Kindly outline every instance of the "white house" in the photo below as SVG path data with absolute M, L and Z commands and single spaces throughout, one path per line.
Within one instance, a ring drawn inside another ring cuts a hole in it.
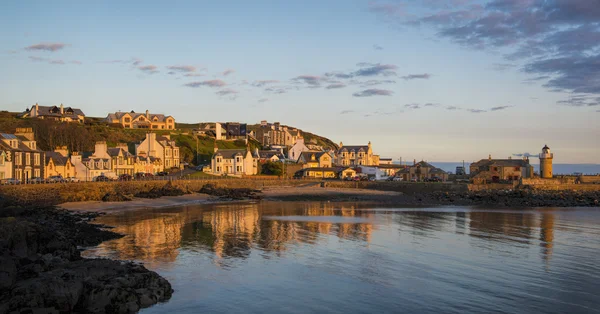
M 12 178 L 13 168 L 12 164 L 12 160 L 10 157 L 10 150 L 5 150 L 0 147 L 0 180 L 11 178 Z
M 298 159 L 303 151 L 304 152 L 311 150 L 305 145 L 304 140 L 304 138 L 300 137 L 298 137 L 296 141 L 292 147 L 288 150 L 288 159 L 293 160 L 298 160 Z
M 211 159 L 211 173 L 217 175 L 222 175 L 226 174 L 233 175 L 256 175 L 258 171 L 258 166 L 257 164 L 258 156 L 253 156 L 249 149 L 226 149 L 220 150 L 215 147 L 215 151 Z

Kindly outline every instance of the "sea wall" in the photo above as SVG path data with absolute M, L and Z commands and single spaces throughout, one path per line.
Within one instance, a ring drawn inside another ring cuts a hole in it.
M 544 186 L 560 185 L 569 184 L 574 184 L 575 182 L 575 177 L 564 177 L 560 178 L 545 179 L 541 178 L 524 178 L 521 180 L 521 184 L 527 186 L 543 185 Z
M 198 192 L 205 184 L 210 183 L 220 187 L 235 188 L 245 188 L 258 189 L 269 186 L 294 186 L 307 184 L 307 182 L 300 180 L 263 180 L 241 179 L 209 179 L 205 180 L 184 180 L 162 181 L 139 181 L 117 182 L 88 182 L 61 184 L 22 185 L 14 186 L 0 186 L 0 198 L 8 199 L 15 203 L 25 205 L 54 205 L 69 202 L 94 201 L 101 201 L 104 196 L 111 193 L 116 193 L 132 195 L 145 192 L 149 192 L 154 188 L 158 189 L 163 187 L 168 184 L 181 189 L 187 193 Z
M 326 181 L 323 186 L 334 188 L 351 188 L 368 189 L 384 191 L 391 191 L 402 192 L 406 194 L 437 192 L 465 192 L 468 188 L 466 184 L 439 183 L 433 182 L 400 182 L 378 181 L 375 182 L 369 181 L 351 182 L 345 181 Z

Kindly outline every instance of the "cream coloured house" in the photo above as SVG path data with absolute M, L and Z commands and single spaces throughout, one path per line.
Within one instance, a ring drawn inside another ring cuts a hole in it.
M 296 141 L 288 151 L 288 159 L 293 160 L 298 160 L 299 157 L 302 152 L 305 152 L 311 150 L 305 145 L 303 137 L 297 137 Z
M 65 145 L 61 147 L 57 147 L 54 151 L 49 151 L 45 153 L 45 178 L 49 178 L 51 176 L 56 176 L 60 175 L 64 178 L 71 177 L 76 177 L 76 169 L 68 156 L 68 151 Z
M 147 109 L 145 113 L 137 113 L 133 111 L 129 112 L 122 112 L 110 113 L 105 120 L 108 123 L 115 124 L 119 124 L 123 126 L 123 128 L 148 129 L 158 130 L 161 129 L 171 130 L 175 129 L 175 119 L 171 116 L 166 116 L 163 114 L 151 114 Z
M 12 178 L 13 167 L 12 166 L 12 161 L 10 157 L 10 150 L 6 149 L 1 146 L 4 146 L 0 144 L 0 180 L 11 178 Z
M 211 173 L 215 175 L 256 175 L 258 172 L 258 157 L 252 154 L 249 149 L 225 149 L 221 150 L 215 147 L 215 151 L 211 159 Z
M 332 168 L 333 164 L 334 157 L 330 153 L 321 151 L 308 151 L 306 152 L 302 152 L 298 159 L 296 163 L 303 164 L 303 168 Z
M 60 106 L 39 106 L 37 103 L 29 109 L 19 115 L 23 118 L 34 118 L 54 120 L 64 122 L 73 122 L 84 123 L 85 119 L 85 115 L 80 109 L 69 107 L 64 107 L 62 103 Z
M 379 164 L 379 156 L 373 154 L 371 142 L 368 143 L 368 145 L 357 145 L 345 146 L 340 142 L 339 148 L 337 152 L 337 160 L 336 164 L 342 166 L 356 166 L 363 165 L 370 166 Z
M 136 156 L 147 157 L 153 157 L 158 159 L 161 161 L 163 169 L 160 171 L 167 169 L 180 167 L 180 158 L 179 149 L 174 140 L 171 140 L 169 135 L 163 135 L 159 136 L 155 133 L 149 132 L 141 143 L 136 145 Z

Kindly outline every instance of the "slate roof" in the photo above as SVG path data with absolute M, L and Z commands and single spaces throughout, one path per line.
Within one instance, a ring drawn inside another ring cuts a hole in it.
M 340 153 L 345 151 L 350 152 L 355 151 L 353 152 L 357 152 L 361 151 L 368 152 L 368 145 L 350 145 L 348 146 L 344 145 L 337 151 L 340 152 Z
M 309 162 L 313 161 L 312 159 L 312 155 L 315 155 L 315 159 L 314 162 L 318 162 L 321 157 L 325 154 L 329 154 L 327 152 L 319 151 L 304 151 L 306 152 L 301 152 L 301 153 L 298 159 L 298 162 Z
M 261 158 L 265 159 L 269 159 L 273 157 L 273 156 L 277 156 L 279 159 L 283 159 L 285 157 L 278 151 L 273 151 L 261 150 L 263 151 L 258 151 L 258 156 Z
M 530 165 L 528 160 L 516 159 L 483 159 L 479 161 L 471 164 L 471 167 L 483 167 L 488 166 L 509 167 L 525 167 Z
M 226 159 L 233 159 L 238 154 L 244 157 L 247 151 L 248 150 L 242 149 L 220 149 L 212 156 L 221 156 Z
M 60 107 L 58 106 L 39 106 L 38 104 L 38 115 L 41 116 L 51 116 L 55 117 L 72 116 L 76 118 L 78 115 L 85 116 L 85 114 L 79 109 L 78 108 L 66 107 L 63 108 L 63 114 L 60 113 Z M 34 108 L 35 106 L 31 107 Z
M 47 164 L 51 159 L 52 159 L 55 165 L 58 166 L 65 166 L 69 160 L 69 158 L 64 156 L 57 152 L 50 151 L 45 153 L 46 157 L 45 159 Z
M 147 117 L 145 113 L 136 113 L 132 111 L 133 112 L 122 112 L 110 113 L 107 118 L 111 120 L 120 120 L 123 116 L 127 114 L 131 116 L 133 121 L 134 120 L 141 116 Z M 167 117 L 172 117 L 170 116 L 166 116 L 163 114 L 151 114 L 150 112 L 149 116 L 149 120 L 154 121 L 154 117 L 158 118 L 157 119 L 157 122 L 164 122 Z
M 114 147 L 116 148 L 108 148 L 107 150 L 108 154 L 112 157 L 116 157 L 120 155 L 119 154 L 122 150 L 122 155 L 125 157 L 132 157 L 133 155 L 123 148 L 119 147 Z

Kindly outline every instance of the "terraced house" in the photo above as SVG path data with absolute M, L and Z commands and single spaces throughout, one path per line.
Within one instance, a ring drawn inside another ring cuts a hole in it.
M 107 149 L 107 152 L 111 159 L 112 169 L 116 176 L 125 175 L 134 175 L 135 171 L 135 163 L 136 159 L 133 154 L 129 153 L 128 149 L 127 144 L 121 143 L 116 145 L 117 147 Z
M 60 175 L 64 178 L 71 177 L 76 177 L 76 170 L 68 155 L 68 151 L 66 145 L 61 147 L 57 147 L 54 151 L 49 151 L 45 153 L 45 178 L 49 178 L 51 176 L 56 176 Z
M 120 124 L 123 128 L 134 129 L 172 130 L 175 129 L 175 119 L 171 116 L 166 116 L 163 114 L 151 114 L 147 109 L 145 113 L 137 113 L 133 111 L 129 112 L 120 112 L 110 113 L 105 120 L 107 123 L 116 124 Z
M 37 148 L 37 143 L 34 138 L 34 134 L 31 128 L 17 128 L 15 134 L 0 133 L 0 139 L 5 156 L 5 162 L 10 161 L 12 166 L 10 170 L 10 175 L 7 171 L 5 163 L 5 178 L 14 178 L 25 182 L 33 177 L 40 178 L 44 178 L 44 167 L 45 153 L 41 150 Z
M 136 156 L 147 157 L 153 157 L 158 159 L 161 161 L 163 169 L 178 168 L 180 167 L 180 153 L 179 148 L 174 140 L 171 140 L 169 135 L 161 135 L 159 136 L 155 133 L 150 132 L 146 134 L 146 138 L 140 143 L 136 145 L 135 152 L 136 150 Z

